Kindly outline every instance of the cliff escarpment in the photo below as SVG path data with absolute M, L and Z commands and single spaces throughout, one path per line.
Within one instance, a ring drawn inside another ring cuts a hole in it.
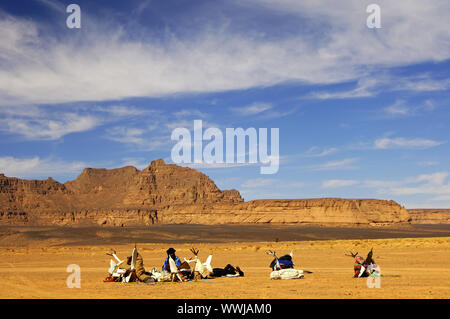
M 450 209 L 409 209 L 408 211 L 411 217 L 411 223 L 416 224 L 450 224 Z
M 208 176 L 193 169 L 165 163 L 162 159 L 152 162 L 147 168 L 140 170 L 130 166 L 116 169 L 99 169 L 87 168 L 74 180 L 62 184 L 50 178 L 46 180 L 24 180 L 0 174 L 0 225 L 45 225 L 78 226 L 98 225 L 111 226 L 144 226 L 158 223 L 171 224 L 230 224 L 253 223 L 294 223 L 336 225 L 340 224 L 355 225 L 389 225 L 409 222 L 411 217 L 406 209 L 393 201 L 370 199 L 343 199 L 335 198 L 244 201 L 237 190 L 220 190 Z

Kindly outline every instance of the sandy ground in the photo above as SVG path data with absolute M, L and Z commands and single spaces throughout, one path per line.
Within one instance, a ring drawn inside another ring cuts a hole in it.
M 286 242 L 242 242 L 203 244 L 196 243 L 195 247 L 200 249 L 199 257 L 205 260 L 209 252 L 213 252 L 213 267 L 223 267 L 228 263 L 240 266 L 245 273 L 245 278 L 219 278 L 201 282 L 144 284 L 140 283 L 103 283 L 110 260 L 105 253 L 112 246 L 96 245 L 85 245 L 81 246 L 65 245 L 51 246 L 47 241 L 44 246 L 36 243 L 27 247 L 0 247 L 0 270 L 2 281 L 1 298 L 157 298 L 172 299 L 185 298 L 202 299 L 255 298 L 259 299 L 344 298 L 450 298 L 450 268 L 448 264 L 450 253 L 450 237 L 432 238 L 373 239 L 361 240 L 294 241 Z M 366 279 L 353 279 L 353 259 L 344 255 L 350 249 L 356 250 L 365 255 L 373 246 L 374 256 L 382 271 L 381 289 L 369 289 L 366 284 Z M 297 280 L 273 281 L 269 279 L 271 257 L 265 254 L 267 249 L 276 250 L 279 256 L 294 249 L 294 261 L 298 268 L 313 271 L 313 274 L 307 274 L 305 279 Z M 143 256 L 146 268 L 161 267 L 169 244 L 154 243 L 150 244 L 140 243 L 137 248 Z M 69 264 L 78 264 L 81 268 L 81 289 L 67 288 L 66 281 L 69 274 L 65 271 Z M 182 258 L 191 256 L 189 250 L 192 244 L 170 244 L 177 249 L 177 255 Z M 119 256 L 124 257 L 131 252 L 133 244 L 115 246 Z

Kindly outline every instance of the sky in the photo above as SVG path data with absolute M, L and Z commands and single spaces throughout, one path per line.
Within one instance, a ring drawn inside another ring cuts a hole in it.
M 3 0 L 0 4 L 0 172 L 6 175 L 28 179 L 45 179 L 50 176 L 61 182 L 76 178 L 84 167 L 113 168 L 131 165 L 143 170 L 153 160 L 161 158 L 172 163 L 171 151 L 176 142 L 170 138 L 175 127 L 193 131 L 194 120 L 202 120 L 204 129 L 215 128 L 225 132 L 227 128 L 279 128 L 279 170 L 275 175 L 260 174 L 261 163 L 218 165 L 203 163 L 192 166 L 206 174 L 222 189 L 238 189 L 245 200 L 261 199 L 330 197 L 391 199 L 409 208 L 450 208 L 450 19 L 450 4 L 447 0 L 363 1 L 270 0 L 184 1 L 109 1 Z M 72 3 L 78 4 L 81 10 L 81 28 L 68 28 L 66 7 Z M 368 28 L 366 7 L 372 3 L 378 4 L 381 10 L 381 28 Z

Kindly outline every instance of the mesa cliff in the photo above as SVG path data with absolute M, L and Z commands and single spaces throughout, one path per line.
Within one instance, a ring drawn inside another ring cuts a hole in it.
M 408 211 L 411 217 L 411 223 L 416 224 L 450 224 L 450 209 L 409 209 Z
M 62 184 L 50 178 L 46 180 L 25 180 L 0 174 L 0 225 L 45 225 L 78 226 L 100 225 L 109 226 L 146 226 L 154 224 L 221 224 L 244 223 L 296 223 L 334 225 L 388 225 L 410 222 L 411 218 L 407 210 L 393 201 L 370 199 L 345 199 L 333 198 L 278 200 L 258 200 L 245 202 L 237 190 L 220 190 L 208 176 L 193 169 L 165 163 L 161 160 L 155 160 L 143 171 L 130 166 L 114 169 L 99 169 L 87 168 L 74 180 Z

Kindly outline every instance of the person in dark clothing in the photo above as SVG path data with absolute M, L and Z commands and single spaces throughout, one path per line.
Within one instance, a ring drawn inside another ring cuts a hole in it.
M 278 259 L 278 264 L 277 263 L 277 258 L 276 258 L 271 262 L 270 267 L 271 269 L 276 270 L 292 268 L 294 268 L 294 264 L 292 260 L 292 256 L 290 255 L 285 255 L 279 258 Z M 279 266 L 280 269 L 278 269 L 278 266 Z
M 176 250 L 173 248 L 169 248 L 166 252 L 168 256 L 165 260 L 163 265 L 162 269 L 170 272 L 169 259 L 170 256 L 175 262 L 178 268 L 181 264 L 181 260 L 175 255 Z
M 244 273 L 238 266 L 234 267 L 232 265 L 228 264 L 225 268 L 214 268 L 212 274 L 210 274 L 210 277 L 225 277 L 229 276 L 229 277 L 233 276 L 238 277 L 243 277 L 244 275 Z
M 355 254 L 354 255 L 355 259 L 354 268 L 354 278 L 366 277 L 370 276 L 370 274 L 367 269 L 370 265 L 374 265 L 375 264 L 375 260 L 373 258 L 373 247 L 365 259 L 362 257 Z
M 364 262 L 364 266 L 365 265 L 375 264 L 375 260 L 373 258 L 373 247 L 370 252 L 368 254 Z

